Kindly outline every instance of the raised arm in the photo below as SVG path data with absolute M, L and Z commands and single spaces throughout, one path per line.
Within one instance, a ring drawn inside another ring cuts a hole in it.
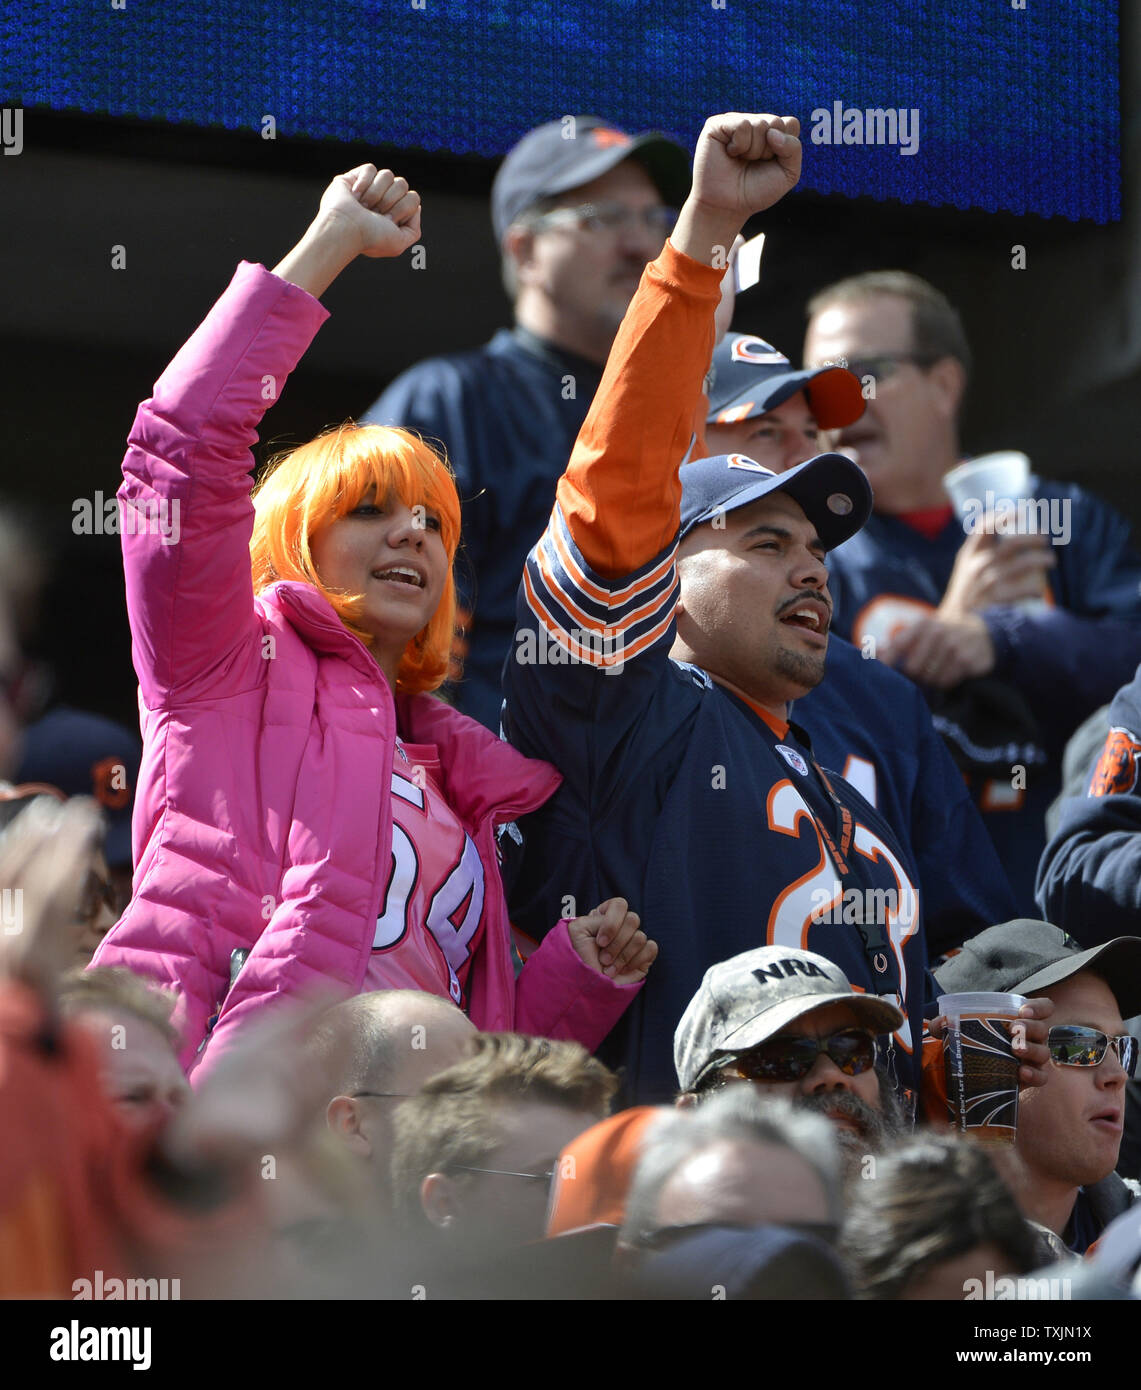
M 520 588 L 514 651 L 504 665 L 505 732 L 516 748 L 553 761 L 578 794 L 597 810 L 643 784 L 652 803 L 657 790 L 636 780 L 661 730 L 640 717 L 645 702 L 652 699 L 672 646 L 678 585 L 673 553 L 680 524 L 680 468 L 688 450 L 713 346 L 723 273 L 738 231 L 750 215 L 775 204 L 799 177 L 801 150 L 795 118 L 730 113 L 707 120 L 697 144 L 692 188 L 673 234 L 658 260 L 647 266 L 614 343 L 597 393 L 561 480 L 548 527 L 528 556 Z
M 292 251 L 271 271 L 243 262 L 223 295 L 156 384 L 152 397 L 141 405 L 131 431 L 119 503 L 134 660 L 144 700 L 152 708 L 172 699 L 217 698 L 255 682 L 262 654 L 253 602 L 249 547 L 253 518 L 250 471 L 257 427 L 327 315 L 316 298 L 357 255 L 395 256 L 419 237 L 419 199 L 402 180 L 367 164 L 334 179 L 322 198 L 317 216 Z
M 748 217 L 777 203 L 797 182 L 800 171 L 799 121 L 792 117 L 730 113 L 708 119 L 696 145 L 692 187 L 663 255 L 648 268 L 618 334 L 600 386 L 558 490 L 558 500 L 573 540 L 589 567 L 609 579 L 632 573 L 666 549 L 677 533 L 680 511 L 678 469 L 690 445 L 695 414 L 713 349 L 715 313 L 721 299 L 721 280 L 738 233 Z

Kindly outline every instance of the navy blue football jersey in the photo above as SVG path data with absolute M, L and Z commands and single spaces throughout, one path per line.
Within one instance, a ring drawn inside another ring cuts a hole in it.
M 961 945 L 965 939 L 988 927 L 1020 915 L 1006 873 L 963 778 L 936 729 L 922 693 L 913 682 L 833 634 L 829 641 L 825 680 L 793 705 L 793 719 L 808 732 L 819 764 L 836 770 L 881 812 L 902 843 L 910 845 L 919 873 L 928 946 L 932 959 Z
M 821 773 L 803 730 L 772 724 L 697 668 L 671 660 L 677 585 L 673 546 L 635 574 L 609 581 L 587 567 L 557 506 L 547 532 L 528 560 L 517 613 L 516 649 L 505 665 L 505 733 L 523 752 L 555 762 L 566 782 L 550 803 L 527 821 L 525 856 L 512 901 L 512 921 L 538 939 L 558 916 L 587 910 L 610 896 L 625 896 L 661 950 L 642 992 L 599 1054 L 625 1071 L 628 1094 L 639 1102 L 665 1101 L 676 1089 L 671 1050 L 675 1027 L 708 966 L 765 943 L 815 950 L 840 966 L 857 989 L 890 995 L 908 1016 L 892 1046 L 898 1078 L 905 1088 L 917 1089 L 927 954 L 915 863 L 882 816 L 843 777 Z M 587 623 L 609 631 L 592 654 Z M 618 655 L 620 666 L 592 664 Z

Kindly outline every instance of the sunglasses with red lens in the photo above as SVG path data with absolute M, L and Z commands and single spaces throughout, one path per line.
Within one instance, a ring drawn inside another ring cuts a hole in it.
M 810 1072 L 820 1053 L 826 1053 L 834 1064 L 845 1076 L 861 1075 L 874 1067 L 877 1056 L 875 1035 L 863 1029 L 849 1028 L 822 1038 L 807 1036 L 780 1036 L 769 1039 L 723 1065 L 721 1074 L 755 1082 L 798 1082 Z

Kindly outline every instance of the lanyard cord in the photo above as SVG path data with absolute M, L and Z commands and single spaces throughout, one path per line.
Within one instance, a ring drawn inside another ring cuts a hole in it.
M 853 816 L 849 808 L 842 803 L 825 772 L 810 754 L 811 762 L 837 812 L 840 830 L 840 846 L 810 808 L 808 808 L 820 834 L 832 856 L 842 881 L 848 879 L 851 874 L 851 867 L 848 859 L 854 828 Z M 891 988 L 890 945 L 884 923 L 866 920 L 867 913 L 861 912 L 858 921 L 853 923 L 860 934 L 865 953 L 872 970 L 872 978 L 879 983 L 878 993 L 898 993 Z

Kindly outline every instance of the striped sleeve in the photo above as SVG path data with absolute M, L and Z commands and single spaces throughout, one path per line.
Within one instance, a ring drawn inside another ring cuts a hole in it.
M 556 503 L 546 530 L 527 558 L 521 589 L 521 604 L 532 620 L 517 631 L 515 660 L 521 664 L 584 664 L 615 671 L 668 638 L 666 651 L 672 643 L 673 614 L 677 599 L 676 542 L 635 572 L 617 579 L 603 578 L 588 566 L 573 539 L 560 505 Z M 527 658 L 528 637 L 537 649 Z M 552 660 L 552 648 L 563 653 Z M 548 652 L 538 652 L 540 642 Z

